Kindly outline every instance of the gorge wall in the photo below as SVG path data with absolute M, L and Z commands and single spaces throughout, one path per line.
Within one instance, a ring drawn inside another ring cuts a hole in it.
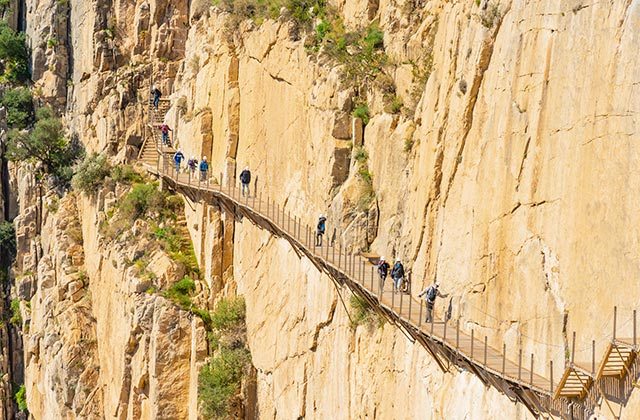
M 640 296 L 638 255 L 640 204 L 633 191 L 640 169 L 636 140 L 640 116 L 640 60 L 637 54 L 640 30 L 640 1 L 628 0 L 586 4 L 581 1 L 332 1 L 330 5 L 348 30 L 365 33 L 373 21 L 383 33 L 385 60 L 380 73 L 359 87 L 344 78 L 346 64 L 327 53 L 328 44 L 313 44 L 318 28 L 305 31 L 286 13 L 275 19 L 240 19 L 200 1 L 46 1 L 24 3 L 26 30 L 33 53 L 33 79 L 42 101 L 61 109 L 71 136 L 77 136 L 89 151 L 109 153 L 118 162 L 134 159 L 149 131 L 145 115 L 150 87 L 155 83 L 172 102 L 166 119 L 186 156 L 208 156 L 215 180 L 234 178 L 249 165 L 261 190 L 311 226 L 321 212 L 328 215 L 328 225 L 348 246 L 402 259 L 412 273 L 414 292 L 436 280 L 451 298 L 453 313 L 464 329 L 488 336 L 489 344 L 535 352 L 541 375 L 550 360 L 564 367 L 570 333 L 577 331 L 576 360 L 590 360 L 591 341 L 596 339 L 598 359 L 611 335 L 613 305 L 619 306 L 618 335 L 630 336 L 630 316 Z M 22 300 L 25 377 L 28 406 L 33 418 L 197 418 L 197 370 L 208 354 L 202 321 L 159 296 L 146 293 L 146 285 L 125 262 L 146 245 L 135 241 L 109 242 L 97 228 L 122 191 L 107 188 L 92 199 L 78 193 L 67 194 L 49 211 L 57 192 L 39 192 L 25 170 L 12 171 L 19 211 L 17 221 L 18 257 L 13 274 Z M 247 304 L 247 337 L 257 375 L 257 408 L 260 418 L 532 418 L 530 413 L 466 371 L 443 373 L 422 347 L 412 344 L 391 324 L 350 326 L 348 295 L 286 244 L 245 220 L 237 221 L 218 206 L 185 200 L 185 216 L 212 307 L 220 295 L 243 295 Z M 633 419 L 640 410 L 637 391 L 618 413 Z M 368 103 L 369 122 L 351 116 L 362 99 Z M 173 278 L 171 262 L 157 258 L 158 275 Z M 605 403 L 596 417 L 614 418 Z M 440 300 L 436 312 L 442 314 L 448 301 Z

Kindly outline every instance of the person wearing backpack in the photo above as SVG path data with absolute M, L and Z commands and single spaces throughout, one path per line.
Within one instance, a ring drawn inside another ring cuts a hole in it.
M 318 246 L 322 246 L 322 242 L 323 236 L 325 232 L 326 226 L 326 217 L 323 215 L 321 215 L 318 220 L 318 222 L 316 232 L 316 241 L 315 245 Z
M 401 262 L 400 258 L 397 258 L 391 272 L 391 276 L 393 280 L 393 292 L 400 291 L 400 286 L 404 277 L 405 273 L 403 264 Z
M 251 181 L 251 173 L 248 166 L 244 168 L 239 177 L 241 182 L 242 188 L 241 192 L 243 197 L 245 196 L 245 190 L 247 196 L 250 196 L 250 190 L 249 186 Z
M 158 109 L 160 99 L 162 95 L 161 91 L 155 86 L 154 85 L 151 92 L 153 96 L 153 105 L 156 110 Z
M 390 266 L 388 262 L 386 261 L 384 256 L 382 257 L 381 257 L 377 265 L 377 269 L 380 279 L 380 290 L 384 290 L 384 285 Z
M 195 175 L 196 170 L 198 167 L 198 163 L 197 158 L 196 160 L 194 156 L 191 156 L 187 163 L 187 165 L 190 171 L 191 175 L 191 177 L 194 177 Z
M 178 174 L 180 173 L 181 165 L 181 163 L 184 159 L 184 155 L 180 148 L 174 155 L 173 158 L 175 165 L 177 175 Z
M 169 132 L 174 130 L 172 130 L 166 123 L 164 123 L 160 126 L 160 130 L 162 134 L 162 144 L 165 146 L 169 146 L 171 145 L 169 139 Z
M 201 161 L 199 166 L 200 174 L 200 180 L 202 181 L 206 181 L 209 168 L 209 165 L 207 161 L 207 157 L 205 156 L 204 156 Z
M 418 297 L 424 296 L 426 303 L 427 309 L 426 318 L 425 322 L 431 322 L 433 318 L 433 310 L 436 298 L 436 297 L 440 297 L 444 298 L 448 296 L 448 294 L 442 294 L 439 289 L 439 283 L 435 283 L 428 287 L 419 294 Z

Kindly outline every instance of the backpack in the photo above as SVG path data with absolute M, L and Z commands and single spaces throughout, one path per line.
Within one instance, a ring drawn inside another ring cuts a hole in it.
M 325 229 L 325 219 L 323 218 L 319 220 L 317 228 L 319 232 L 320 232 L 324 233 Z
M 435 301 L 437 294 L 436 288 L 432 286 L 428 289 L 427 294 L 427 299 L 431 301 Z

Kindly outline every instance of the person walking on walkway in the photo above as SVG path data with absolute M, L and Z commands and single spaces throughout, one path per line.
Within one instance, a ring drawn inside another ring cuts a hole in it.
M 177 175 L 178 174 L 180 173 L 181 165 L 181 163 L 184 159 L 184 155 L 180 148 L 174 155 L 173 158 L 175 165 Z
M 246 195 L 250 197 L 250 190 L 249 186 L 251 181 L 251 173 L 248 166 L 244 168 L 239 177 L 241 182 L 242 188 L 242 195 L 244 198 L 245 194 L 245 189 L 246 191 Z
M 199 166 L 200 174 L 200 180 L 202 181 L 206 181 L 209 167 L 206 156 L 204 156 L 201 161 Z
M 191 156 L 189 160 L 187 161 L 187 165 L 190 171 L 191 177 L 195 176 L 196 169 L 198 168 L 198 162 L 195 158 L 194 156 Z
M 324 215 L 320 215 L 317 226 L 316 233 L 316 246 L 322 246 L 323 238 L 326 228 L 326 218 Z
M 158 109 L 160 99 L 162 95 L 161 91 L 154 85 L 151 92 L 153 96 L 153 105 L 156 110 Z
M 448 296 L 448 294 L 444 294 L 440 292 L 438 283 L 434 283 L 434 284 L 428 287 L 421 292 L 418 297 L 424 296 L 426 303 L 427 310 L 426 313 L 426 318 L 425 322 L 431 322 L 433 318 L 433 310 L 436 298 L 436 297 L 440 297 L 444 298 Z
M 169 139 L 169 132 L 173 130 L 165 123 L 164 123 L 160 126 L 160 130 L 162 134 L 162 144 L 165 146 L 171 146 Z
M 396 260 L 391 272 L 391 276 L 393 280 L 393 292 L 400 291 L 400 287 L 405 274 L 403 265 L 401 262 L 400 258 L 396 258 Z
M 388 275 L 388 272 L 390 267 L 388 262 L 386 261 L 384 256 L 382 256 L 379 261 L 377 265 L 377 269 L 380 279 L 380 290 L 384 290 L 384 284 L 386 279 Z

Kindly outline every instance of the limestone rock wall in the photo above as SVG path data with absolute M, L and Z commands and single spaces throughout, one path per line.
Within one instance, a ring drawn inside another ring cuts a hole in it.
M 463 328 L 487 335 L 491 344 L 536 353 L 538 370 L 545 375 L 549 360 L 564 367 L 570 333 L 577 330 L 577 360 L 590 360 L 590 340 L 596 339 L 598 360 L 612 332 L 613 305 L 619 306 L 618 336 L 631 334 L 631 310 L 637 307 L 637 265 L 632 252 L 638 239 L 634 195 L 626 193 L 639 167 L 633 141 L 637 130 L 639 65 L 634 48 L 640 15 L 637 3 L 620 1 L 607 5 L 580 5 L 574 2 L 429 2 L 360 2 L 338 7 L 351 27 L 363 26 L 361 17 L 373 12 L 385 34 L 385 48 L 395 66 L 390 71 L 405 105 L 415 101 L 414 113 L 385 113 L 380 92 L 368 92 L 373 116 L 363 133 L 375 192 L 378 223 L 371 249 L 383 255 L 402 257 L 412 272 L 415 291 L 437 279 L 451 296 L 454 316 L 461 319 Z M 184 65 L 178 74 L 171 120 L 178 128 L 178 142 L 188 155 L 211 157 L 214 178 L 233 179 L 246 164 L 259 177 L 258 188 L 309 224 L 323 211 L 348 240 L 353 240 L 353 204 L 358 179 L 351 161 L 344 181 L 335 185 L 331 176 L 341 139 L 336 135 L 345 89 L 339 82 L 338 70 L 309 52 L 286 18 L 257 25 L 242 22 L 231 41 L 223 29 L 225 16 L 213 10 L 191 26 Z M 234 270 L 225 277 L 259 305 L 249 331 L 257 349 L 264 350 L 265 328 L 281 316 L 292 322 L 298 318 L 282 308 L 292 284 L 309 273 L 292 262 L 270 256 L 267 245 L 246 238 L 235 229 L 233 239 Z M 262 378 L 261 403 L 269 418 L 283 412 L 275 407 L 286 393 L 303 395 L 304 362 L 286 373 L 293 381 L 276 380 L 282 359 L 275 355 L 269 368 L 260 354 L 253 355 Z M 463 409 L 466 394 L 431 385 L 420 391 L 414 383 L 408 387 L 424 409 L 437 419 L 446 407 Z M 217 252 L 210 239 L 224 235 L 218 229 L 211 233 L 198 205 L 188 220 L 203 262 L 215 266 Z M 482 396 L 469 410 L 485 417 L 495 402 Z M 255 279 L 279 278 L 266 296 Z M 441 380 L 480 386 L 463 374 Z M 384 353 L 383 344 L 368 342 L 369 357 Z M 328 397 L 321 400 L 337 411 L 344 400 Z M 310 304 L 305 290 L 299 290 L 295 305 Z M 326 394 L 338 393 L 339 381 L 327 381 Z M 252 269 L 237 269 L 257 252 Z M 348 380 L 356 400 L 362 395 L 354 380 Z M 337 362 L 334 354 L 323 359 L 325 369 Z M 438 402 L 428 403 L 417 395 L 422 391 Z M 392 337 L 390 346 L 402 346 L 403 337 Z M 298 404 L 293 412 L 305 412 L 311 405 Z M 625 409 L 635 413 L 633 401 Z M 437 308 L 441 314 L 448 299 Z
M 372 118 L 364 129 L 350 118 L 352 87 L 342 85 L 339 66 L 305 47 L 305 36 L 286 17 L 257 24 L 246 20 L 229 31 L 229 15 L 186 1 L 69 1 L 68 20 L 51 20 L 61 1 L 28 2 L 26 26 L 34 48 L 35 74 L 44 96 L 66 106 L 65 120 L 90 151 L 109 151 L 122 160 L 134 157 L 148 131 L 144 111 L 151 83 L 173 99 L 167 120 L 184 155 L 210 158 L 212 181 L 236 182 L 241 167 L 250 166 L 262 192 L 311 225 L 320 213 L 329 214 L 329 229 L 338 228 L 338 240 L 391 257 L 400 256 L 411 270 L 415 291 L 437 279 L 451 296 L 454 316 L 493 343 L 535 352 L 541 374 L 548 361 L 564 366 L 568 334 L 578 330 L 578 360 L 590 360 L 590 340 L 595 339 L 600 353 L 610 335 L 613 305 L 620 306 L 619 335 L 629 335 L 629 315 L 638 300 L 637 222 L 639 202 L 631 192 L 640 167 L 634 140 L 638 130 L 640 67 L 637 51 L 640 4 L 633 0 L 586 4 L 573 0 L 527 2 L 507 1 L 332 1 L 349 29 L 363 28 L 373 19 L 380 24 L 390 65 L 386 68 L 406 109 L 396 114 L 385 112 L 383 93 L 373 86 L 366 86 Z M 258 408 L 261 418 L 324 417 L 359 418 L 527 418 L 530 414 L 465 372 L 441 373 L 421 348 L 412 344 L 393 327 L 349 329 L 347 296 L 282 242 L 210 205 L 187 201 L 187 221 L 203 272 L 214 293 L 240 293 L 247 299 L 249 344 L 258 374 Z M 195 362 L 201 329 L 173 307 L 140 292 L 141 283 L 121 264 L 128 246 L 100 243 L 96 229 L 101 213 L 115 197 L 103 191 L 100 201 L 72 200 L 82 229 L 85 282 L 59 268 L 71 250 L 54 244 L 66 220 L 33 206 L 37 191 L 27 185 L 21 189 L 18 269 L 32 269 L 32 325 L 27 340 L 29 399 L 35 414 L 89 411 L 119 418 L 150 418 L 159 413 L 195 417 Z M 365 212 L 356 205 L 363 191 L 353 150 L 362 144 L 367 153 L 375 199 Z M 46 308 L 68 312 L 76 326 L 88 324 L 86 337 L 48 325 Z M 58 383 L 79 342 L 95 338 L 85 362 L 63 386 Z M 70 397 L 71 385 L 80 388 L 96 375 L 100 398 Z M 45 336 L 65 350 L 55 355 L 41 347 Z M 632 417 L 638 413 L 638 393 L 621 412 Z M 66 41 L 55 47 L 47 39 L 55 35 Z M 86 296 L 91 296 L 91 317 L 86 317 Z M 176 382 L 174 392 L 162 385 Z M 41 282 L 53 288 L 45 294 Z

